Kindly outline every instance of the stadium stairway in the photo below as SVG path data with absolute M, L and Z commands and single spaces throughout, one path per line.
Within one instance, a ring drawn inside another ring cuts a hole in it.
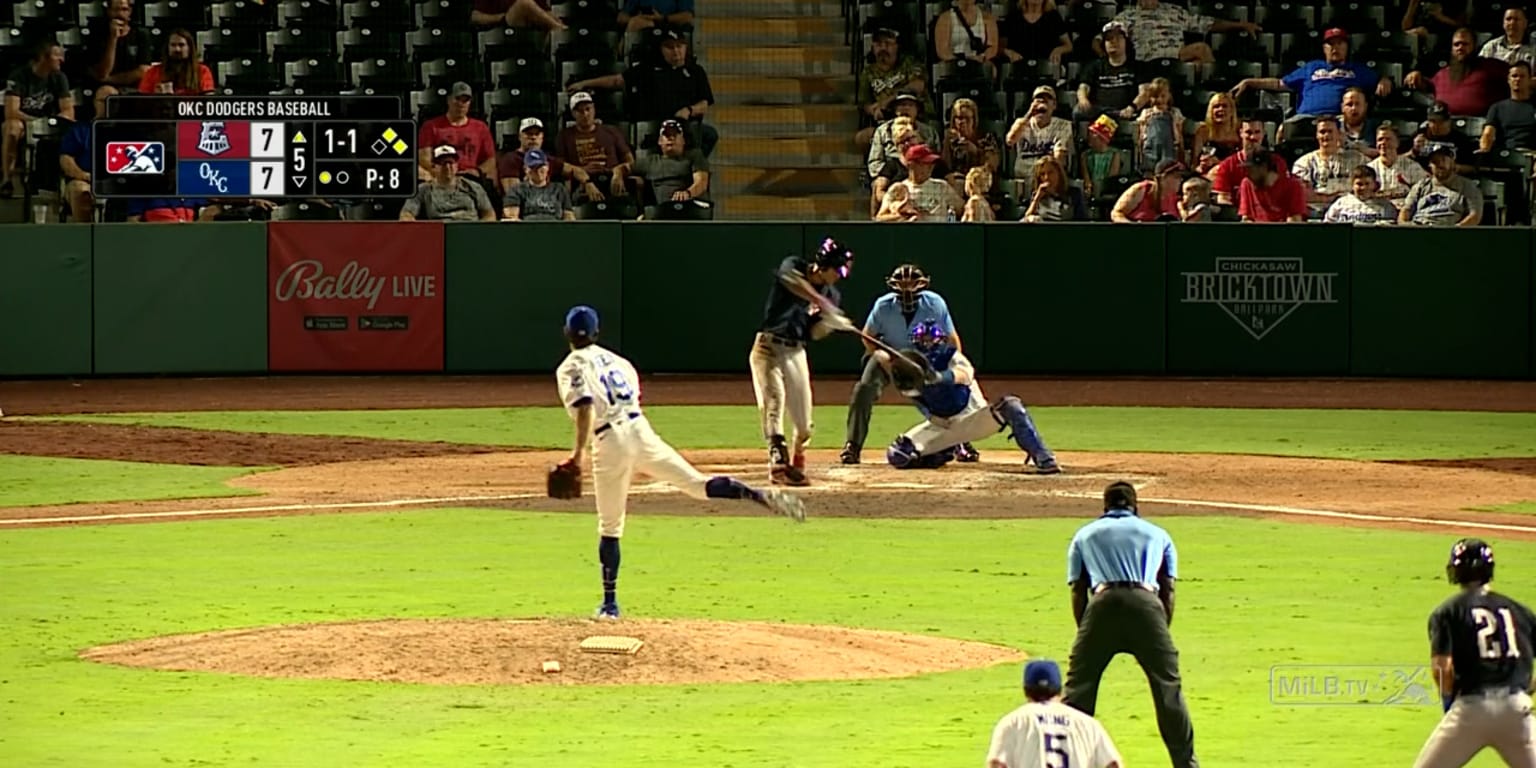
M 854 153 L 851 138 L 859 126 L 853 106 L 854 82 L 841 8 L 835 0 L 711 0 L 695 31 L 699 60 L 709 74 L 716 101 L 709 118 L 722 137 L 711 160 L 713 190 L 719 201 L 721 220 L 849 220 L 867 216 L 867 203 L 860 203 L 858 174 L 862 159 Z

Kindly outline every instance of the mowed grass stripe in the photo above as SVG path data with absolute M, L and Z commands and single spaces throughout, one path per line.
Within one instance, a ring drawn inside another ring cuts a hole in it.
M 257 492 L 226 485 L 229 479 L 262 470 L 245 467 L 215 467 L 10 455 L 0 455 L 0 508 L 89 502 L 130 501 L 203 498 L 252 495 Z

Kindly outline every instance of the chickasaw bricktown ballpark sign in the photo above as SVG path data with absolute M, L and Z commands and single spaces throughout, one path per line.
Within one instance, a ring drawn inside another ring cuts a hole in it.
M 1310 304 L 1337 304 L 1334 287 L 1338 272 L 1306 272 L 1303 257 L 1216 257 L 1213 271 L 1183 272 L 1185 288 L 1181 304 L 1216 304 L 1256 340 L 1261 340 L 1300 307 Z

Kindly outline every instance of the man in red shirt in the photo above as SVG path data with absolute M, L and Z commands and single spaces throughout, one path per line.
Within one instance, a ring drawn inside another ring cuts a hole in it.
M 1239 212 L 1243 222 L 1300 222 L 1305 220 L 1308 210 L 1304 190 L 1298 181 L 1289 174 L 1282 175 L 1278 169 L 1278 157 L 1268 150 L 1260 149 L 1251 154 L 1248 163 L 1248 177 L 1242 181 L 1239 192 Z
M 456 148 L 458 155 L 459 174 L 478 179 L 495 179 L 495 142 L 489 126 L 484 121 L 471 117 L 469 113 L 473 98 L 472 88 L 466 82 L 457 82 L 451 86 L 446 114 L 429 119 L 421 124 L 418 140 L 419 154 L 419 174 L 423 181 L 432 177 L 431 148 L 447 144 Z
M 1236 205 L 1240 185 L 1248 176 L 1248 163 L 1250 155 L 1263 149 L 1265 141 L 1264 121 L 1254 118 L 1244 119 L 1240 129 L 1241 150 L 1222 160 L 1208 175 L 1219 204 L 1228 206 Z M 1288 164 L 1281 156 L 1274 155 L 1273 160 L 1279 173 L 1283 176 L 1289 176 Z
M 1451 60 L 1431 78 L 1426 78 L 1422 72 L 1414 71 L 1405 76 L 1405 83 L 1408 87 L 1431 91 L 1437 100 L 1447 103 L 1452 115 L 1485 117 L 1492 104 L 1504 98 L 1507 92 L 1506 82 L 1508 66 L 1504 61 L 1477 56 L 1476 32 L 1467 28 L 1460 28 L 1454 33 L 1451 46 Z

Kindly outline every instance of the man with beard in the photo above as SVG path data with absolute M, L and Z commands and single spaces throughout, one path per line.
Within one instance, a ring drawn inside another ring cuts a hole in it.
M 0 178 L 0 197 L 9 197 L 22 183 L 25 169 L 18 167 L 19 151 L 26 138 L 28 121 L 57 115 L 73 122 L 75 117 L 73 100 L 67 78 L 61 71 L 64 59 L 63 49 L 53 39 L 37 44 L 31 61 L 8 73 L 5 84 L 3 104 L 3 142 L 0 146 L 0 162 L 4 162 Z
M 1399 223 L 1439 227 L 1470 227 L 1480 224 L 1484 200 L 1477 184 L 1457 174 L 1455 150 L 1451 145 L 1436 143 L 1430 149 L 1430 177 L 1418 183 L 1411 189 L 1399 215 Z
M 1518 7 L 1510 7 L 1505 10 L 1502 21 L 1504 35 L 1489 40 L 1479 52 L 1479 56 L 1490 59 L 1496 59 L 1511 65 L 1520 60 L 1536 68 L 1536 45 L 1532 44 L 1528 36 L 1528 18 L 1525 10 Z
M 1430 79 L 1419 71 L 1410 72 L 1405 78 L 1405 85 L 1410 88 L 1432 92 L 1437 100 L 1445 102 L 1453 115 L 1485 116 L 1490 106 L 1504 96 L 1508 66 L 1505 62 L 1476 55 L 1476 32 L 1464 27 L 1455 32 L 1452 39 L 1450 62 Z
M 166 54 L 164 61 L 150 66 L 140 81 L 138 91 L 145 94 L 206 95 L 216 90 L 213 75 L 209 68 L 201 62 L 193 35 L 185 29 L 176 29 L 167 35 Z
M 863 69 L 859 78 L 857 99 L 862 108 L 873 120 L 875 125 L 880 125 L 893 115 L 893 106 L 900 94 L 923 95 L 927 89 L 924 68 L 911 56 L 900 53 L 898 31 L 891 29 L 879 29 L 873 35 L 872 50 L 874 62 Z M 867 127 L 859 130 L 854 139 L 859 147 L 869 146 L 874 133 L 875 127 Z
M 1243 92 L 1250 88 L 1269 91 L 1296 91 L 1298 98 L 1293 119 L 1299 118 L 1336 115 L 1340 113 L 1344 96 L 1349 88 L 1358 87 L 1374 92 L 1379 98 L 1391 93 L 1393 84 L 1390 78 L 1384 78 L 1366 65 L 1349 61 L 1349 34 L 1341 28 L 1330 28 L 1323 35 L 1324 58 L 1307 62 L 1282 78 L 1248 78 L 1241 81 L 1232 89 L 1233 98 L 1240 98 Z
M 91 20 L 89 40 L 94 42 L 88 85 L 95 85 L 97 90 L 107 89 L 109 97 L 125 90 L 135 90 L 149 67 L 149 61 L 155 48 L 153 39 L 145 29 L 132 26 L 133 0 L 109 0 L 105 15 Z

